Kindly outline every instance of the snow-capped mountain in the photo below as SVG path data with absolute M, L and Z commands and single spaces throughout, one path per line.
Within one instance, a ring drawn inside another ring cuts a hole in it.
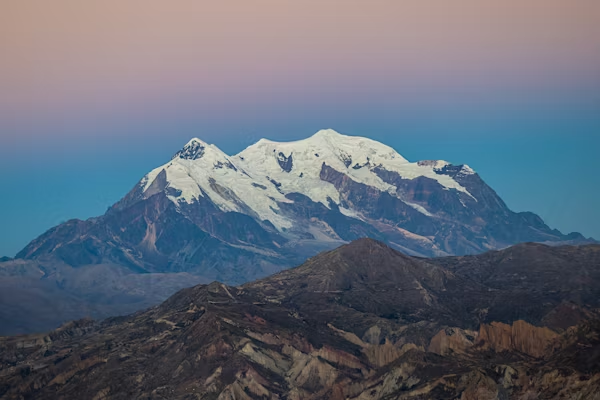
M 231 158 L 213 145 L 209 145 L 199 139 L 193 139 L 166 164 L 150 172 L 142 181 L 144 192 L 154 193 L 151 187 L 161 173 L 165 170 L 167 186 L 175 191 L 168 197 L 177 204 L 184 202 L 190 204 L 205 196 L 224 212 L 233 211 L 245 213 L 270 222 L 280 231 L 294 227 L 295 217 L 282 215 L 279 203 L 294 203 L 285 196 L 293 193 L 305 195 L 312 201 L 330 207 L 331 202 L 335 203 L 343 214 L 358 218 L 359 210 L 346 209 L 341 194 L 331 182 L 321 179 L 321 172 L 325 166 L 343 173 L 355 182 L 364 184 L 403 199 L 396 186 L 384 181 L 377 173 L 378 169 L 394 172 L 406 179 L 422 177 L 438 182 L 445 190 L 453 189 L 473 198 L 468 191 L 450 176 L 439 173 L 440 169 L 449 164 L 445 161 L 410 163 L 390 147 L 366 138 L 346 136 L 329 129 L 320 131 L 308 139 L 292 142 L 276 142 L 263 139 Z M 423 206 L 404 200 L 407 204 L 425 215 L 432 216 Z M 474 174 L 466 164 L 461 170 L 463 174 Z
M 304 140 L 280 143 L 263 139 L 236 155 L 230 156 L 199 139 L 192 139 L 165 164 L 146 174 L 134 188 L 102 216 L 85 220 L 71 220 L 53 228 L 30 243 L 14 259 L 0 262 L 0 292 L 6 292 L 0 312 L 3 333 L 20 333 L 52 329 L 62 322 L 90 315 L 97 318 L 129 313 L 155 304 L 184 287 L 216 280 L 230 284 L 240 284 L 299 264 L 319 252 L 362 237 L 378 239 L 410 255 L 425 256 L 477 253 L 525 241 L 582 243 L 586 240 L 579 234 L 564 235 L 550 228 L 534 213 L 513 213 L 489 186 L 470 167 L 439 161 L 410 162 L 390 147 L 369 139 L 342 135 L 332 130 L 323 130 Z
M 193 138 L 170 161 L 147 174 L 134 189 L 103 216 L 85 221 L 70 221 L 47 232 L 24 249 L 17 257 L 34 259 L 57 258 L 70 265 L 114 263 L 139 271 L 159 272 L 186 271 L 208 278 L 237 283 L 295 264 L 323 249 L 364 236 L 374 237 L 410 254 L 424 256 L 476 253 L 525 241 L 556 242 L 585 240 L 580 234 L 565 235 L 549 228 L 536 214 L 512 212 L 488 185 L 468 165 L 453 165 L 441 160 L 410 162 L 390 147 L 367 138 L 342 135 L 330 129 L 320 131 L 307 139 L 291 142 L 278 142 L 262 139 L 236 155 L 229 156 L 215 146 Z

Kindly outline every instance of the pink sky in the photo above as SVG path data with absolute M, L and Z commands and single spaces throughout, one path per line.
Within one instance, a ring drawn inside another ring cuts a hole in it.
M 163 1 L 149 0 L 3 0 L 0 9 L 0 115 L 15 122 L 59 118 L 75 114 L 113 113 L 185 103 L 217 109 L 225 104 L 268 103 L 278 99 L 331 93 L 333 102 L 344 90 L 376 96 L 378 91 L 412 89 L 415 95 L 440 92 L 453 87 L 517 87 L 598 83 L 600 74 L 600 0 L 460 0 L 446 1 L 418 0 L 365 1 L 261 0 L 228 1 L 176 0 Z
M 411 160 L 438 158 L 472 165 L 512 208 L 538 211 L 554 227 L 599 236 L 597 169 L 594 164 L 599 146 L 600 108 L 600 0 L 90 0 L 0 0 L 0 172 L 0 187 L 10 188 L 10 194 L 0 197 L 0 226 L 12 227 L 0 240 L 0 255 L 16 253 L 29 240 L 65 219 L 98 215 L 130 189 L 141 176 L 164 161 L 194 135 L 234 153 L 262 137 L 285 141 L 305 137 L 322 128 L 334 128 L 344 133 L 368 136 L 390 145 Z

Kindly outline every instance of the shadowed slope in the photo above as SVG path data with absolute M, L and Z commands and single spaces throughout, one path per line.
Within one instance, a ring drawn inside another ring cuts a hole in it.
M 128 317 L 71 323 L 49 334 L 0 339 L 0 395 L 5 398 L 68 399 L 174 398 L 251 399 L 369 399 L 402 398 L 434 399 L 529 398 L 569 399 L 594 398 L 600 388 L 600 334 L 596 309 L 600 306 L 600 296 L 581 302 L 582 297 L 571 297 L 566 288 L 577 282 L 572 292 L 597 290 L 600 264 L 595 256 L 599 246 L 556 248 L 526 245 L 478 256 L 425 260 L 405 256 L 375 240 L 363 239 L 314 257 L 301 266 L 237 288 L 216 282 L 182 290 L 157 307 Z M 558 284 L 542 265 L 570 270 L 571 279 Z M 514 273 L 530 265 L 538 277 L 514 286 Z M 566 290 L 532 295 L 528 300 L 539 303 L 522 307 L 522 293 L 555 288 L 557 284 Z M 509 308 L 522 308 L 519 320 L 510 318 Z M 569 320 L 564 315 L 578 316 Z

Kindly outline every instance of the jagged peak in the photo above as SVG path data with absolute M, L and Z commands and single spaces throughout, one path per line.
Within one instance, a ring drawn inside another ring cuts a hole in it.
M 193 138 L 179 151 L 173 156 L 173 159 L 180 158 L 180 159 L 195 160 L 201 158 L 204 154 L 205 150 L 208 145 L 203 141 L 197 138 Z
M 210 149 L 219 153 L 226 157 L 227 155 L 223 152 L 216 146 L 214 144 L 210 144 L 200 139 L 195 137 L 190 140 L 185 146 L 172 157 L 172 159 L 178 159 L 195 160 L 199 159 L 203 157 L 207 149 Z
M 196 137 L 193 137 L 184 147 L 184 148 L 198 144 L 205 146 L 205 147 L 210 145 L 210 144 Z

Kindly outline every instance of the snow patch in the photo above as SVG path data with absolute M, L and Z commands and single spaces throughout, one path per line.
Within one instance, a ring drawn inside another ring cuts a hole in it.
M 434 216 L 429 211 L 419 204 L 413 203 L 403 200 L 403 202 L 421 213 L 427 216 Z
M 460 172 L 462 175 L 471 175 L 475 174 L 475 172 L 472 168 L 465 164 L 463 164 L 461 169 Z
M 350 209 L 348 209 L 340 206 L 338 207 L 340 212 L 340 213 L 348 217 L 363 221 L 364 221 L 364 219 L 361 214 L 360 215 L 357 211 Z

